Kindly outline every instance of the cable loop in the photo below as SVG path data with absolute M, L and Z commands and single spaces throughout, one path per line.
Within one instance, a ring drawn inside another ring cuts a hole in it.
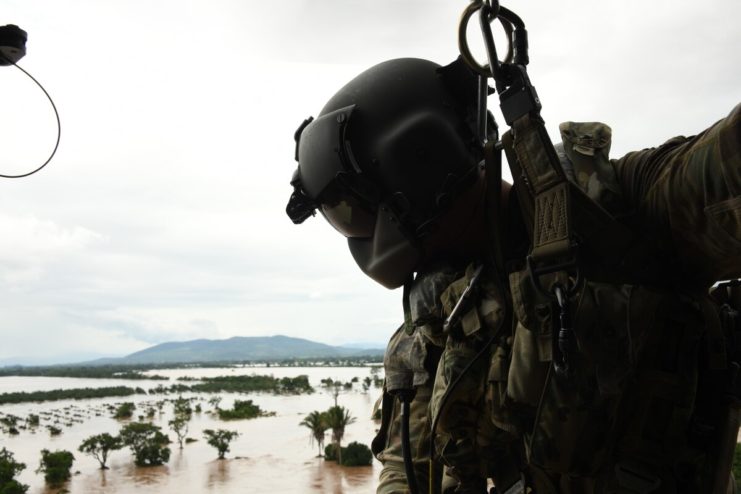
M 43 92 L 49 101 L 53 109 L 57 125 L 57 135 L 55 144 L 53 150 L 44 163 L 28 173 L 9 175 L 11 174 L 0 174 L 0 178 L 23 178 L 35 174 L 46 166 L 54 157 L 58 149 L 61 137 L 61 124 L 59 114 L 55 104 L 53 100 L 43 85 L 28 72 L 11 60 L 6 57 L 0 51 L 0 56 L 11 65 L 15 66 L 36 84 Z

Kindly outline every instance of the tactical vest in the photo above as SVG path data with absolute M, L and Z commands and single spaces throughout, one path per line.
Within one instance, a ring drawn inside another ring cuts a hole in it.
M 642 278 L 641 273 L 630 272 L 630 263 L 621 263 L 629 272 L 615 271 L 615 258 L 600 264 L 593 255 L 584 269 L 588 276 L 571 297 L 572 338 L 568 358 L 570 369 L 568 377 L 554 372 L 554 355 L 560 352 L 558 329 L 559 306 L 537 289 L 527 268 L 508 274 L 516 321 L 508 367 L 492 360 L 489 383 L 493 389 L 492 418 L 494 422 L 511 421 L 507 426 L 520 431 L 525 439 L 528 484 L 538 493 L 685 493 L 710 492 L 719 432 L 717 425 L 722 391 L 714 380 L 722 380 L 727 366 L 725 341 L 716 306 L 700 288 L 654 284 L 631 284 L 624 281 Z M 592 200 L 613 214 L 620 214 L 620 189 L 609 161 L 610 128 L 602 124 L 578 124 L 569 122 L 560 126 L 563 145 L 556 149 L 567 177 Z
M 720 320 L 718 305 L 702 291 L 653 283 L 655 273 L 635 273 L 635 259 L 651 258 L 639 246 L 628 245 L 629 264 L 612 258 L 584 268 L 589 275 L 572 298 L 573 336 L 569 376 L 555 375 L 553 361 L 558 352 L 556 322 L 560 310 L 537 290 L 526 267 L 510 271 L 507 282 L 511 301 L 487 271 L 477 281 L 474 264 L 452 283 L 443 276 L 420 276 L 410 293 L 412 321 L 427 344 L 444 348 L 434 381 L 429 410 L 434 429 L 434 454 L 460 483 L 456 492 L 481 492 L 483 479 L 492 478 L 503 492 L 523 492 L 524 485 L 537 494 L 608 493 L 687 493 L 710 492 L 723 434 L 724 393 L 728 392 L 727 332 L 739 323 Z M 616 216 L 621 214 L 620 188 L 609 161 L 610 128 L 602 124 L 564 123 L 560 126 L 563 144 L 555 147 L 567 177 L 591 200 Z M 475 284 L 475 294 L 451 327 L 442 332 L 442 322 L 454 312 L 467 288 Z M 406 356 L 419 363 L 425 358 L 411 350 Z M 514 313 L 511 326 L 505 305 L 511 304 Z M 622 273 L 614 267 L 627 266 Z

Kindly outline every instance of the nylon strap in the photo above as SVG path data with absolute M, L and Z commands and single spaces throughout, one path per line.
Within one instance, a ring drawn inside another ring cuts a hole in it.
M 501 276 L 504 271 L 504 262 L 502 229 L 503 219 L 501 216 L 501 192 L 502 186 L 501 169 L 501 151 L 496 148 L 496 141 L 490 140 L 484 145 L 485 171 L 487 190 L 487 210 L 490 240 L 489 244 L 490 248 L 490 253 L 493 263 L 497 270 L 497 276 Z
M 616 264 L 623 260 L 635 238 L 635 234 L 589 197 L 566 177 L 540 117 L 528 114 L 515 121 L 511 130 L 502 135 L 502 142 L 518 193 L 518 200 L 532 244 L 532 256 L 535 261 L 547 263 L 573 255 L 573 239 L 585 240 L 588 251 L 607 267 L 612 263 Z M 584 249 L 580 249 L 580 254 L 584 253 Z
M 508 152 L 508 158 L 514 154 L 522 172 L 521 177 L 515 177 L 516 181 L 524 179 L 525 185 L 533 196 L 532 207 L 532 248 L 531 255 L 534 261 L 547 263 L 558 259 L 573 258 L 572 240 L 573 236 L 571 216 L 571 191 L 568 180 L 561 166 L 557 155 L 541 118 L 537 115 L 527 114 L 513 122 L 512 130 L 504 135 L 505 150 L 511 146 L 512 152 Z

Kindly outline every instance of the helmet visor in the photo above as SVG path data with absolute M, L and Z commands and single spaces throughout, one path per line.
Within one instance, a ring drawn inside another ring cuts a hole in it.
M 302 188 L 310 198 L 316 200 L 323 192 L 327 186 L 334 181 L 338 173 L 354 170 L 352 164 L 347 162 L 343 135 L 353 109 L 351 106 L 324 115 L 312 121 L 302 131 L 298 142 L 297 155 L 299 164 L 298 168 Z
M 350 191 L 339 186 L 335 182 L 326 190 L 321 199 L 320 211 L 330 224 L 339 232 L 347 238 L 368 238 L 373 236 L 377 216 L 376 208 L 354 194 Z

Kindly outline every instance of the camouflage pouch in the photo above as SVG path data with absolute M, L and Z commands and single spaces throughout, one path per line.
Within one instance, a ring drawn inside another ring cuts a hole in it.
M 609 152 L 611 144 L 611 129 L 608 125 L 598 122 L 564 122 L 558 127 L 563 141 L 555 146 L 561 164 L 568 178 L 577 185 L 593 200 L 612 213 L 618 212 L 621 208 L 620 202 L 621 191 L 616 174 L 609 160 Z
M 430 406 L 431 417 L 437 418 L 435 449 L 441 460 L 460 484 L 459 489 L 463 486 L 478 486 L 486 475 L 486 451 L 492 450 L 492 444 L 497 441 L 496 432 L 486 408 L 486 400 L 491 352 L 496 353 L 496 348 L 490 349 L 485 345 L 501 324 L 504 311 L 503 299 L 493 283 L 481 277 L 470 306 L 465 308 L 459 324 L 451 329 L 437 370 Z M 441 299 L 445 316 L 449 315 L 473 277 L 474 269 L 472 265 L 467 268 L 465 275 L 452 283 L 442 294 Z M 488 353 L 476 359 L 482 350 Z

